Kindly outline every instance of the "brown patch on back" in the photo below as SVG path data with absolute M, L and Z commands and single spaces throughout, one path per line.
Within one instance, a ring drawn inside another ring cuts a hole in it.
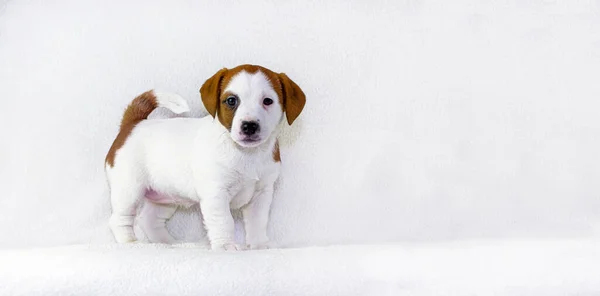
M 136 125 L 143 120 L 147 119 L 147 118 L 152 111 L 158 107 L 158 104 L 154 92 L 150 90 L 136 97 L 129 105 L 125 111 L 120 126 L 120 130 L 107 155 L 105 161 L 109 166 L 113 167 L 116 153 L 124 144 L 126 140 Z
M 279 162 L 281 161 L 280 154 L 279 145 L 277 140 L 276 140 L 273 151 L 273 159 L 275 162 Z

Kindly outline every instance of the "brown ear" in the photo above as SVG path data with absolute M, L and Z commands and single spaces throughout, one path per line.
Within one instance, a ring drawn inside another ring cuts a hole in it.
M 224 76 L 228 69 L 224 67 L 211 77 L 204 82 L 200 89 L 200 93 L 202 101 L 206 109 L 212 117 L 215 117 L 219 103 L 219 98 L 221 94 L 221 83 Z
M 283 91 L 283 107 L 286 114 L 287 122 L 291 125 L 295 119 L 299 116 L 304 107 L 306 99 L 305 95 L 299 86 L 293 81 L 284 73 L 280 73 L 279 78 L 281 82 Z

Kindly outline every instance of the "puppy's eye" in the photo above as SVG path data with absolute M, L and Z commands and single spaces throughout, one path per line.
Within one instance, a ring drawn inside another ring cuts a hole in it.
M 271 105 L 273 102 L 273 100 L 269 98 L 265 98 L 263 101 L 263 104 L 266 105 Z
M 233 96 L 231 96 L 227 98 L 226 101 L 225 101 L 228 106 L 232 107 L 236 106 L 237 102 L 237 98 Z

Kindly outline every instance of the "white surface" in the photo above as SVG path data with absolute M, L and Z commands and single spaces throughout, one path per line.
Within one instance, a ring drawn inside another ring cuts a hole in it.
M 177 92 L 187 98 L 196 115 L 202 114 L 198 90 L 203 81 L 222 67 L 252 62 L 289 74 L 307 93 L 306 111 L 282 139 L 283 176 L 275 196 L 269 233 L 278 243 L 288 246 L 485 237 L 537 237 L 598 236 L 600 229 L 600 120 L 598 114 L 600 103 L 600 9 L 597 1 L 297 1 L 253 1 L 245 4 L 234 1 L 9 1 L 0 17 L 0 186 L 0 247 L 61 245 L 67 243 L 105 243 L 113 240 L 107 227 L 109 205 L 102 160 L 116 133 L 122 110 L 135 95 L 151 88 Z M 200 225 L 194 213 L 180 213 L 170 226 L 179 239 L 194 240 L 201 237 Z
M 600 295 L 600 240 L 544 241 L 477 241 L 453 243 L 348 246 L 224 253 L 207 251 L 193 247 L 169 247 L 152 245 L 124 246 L 107 245 L 85 246 L 71 246 L 41 249 L 0 250 L 0 295 L 157 295 L 244 295 L 371 295 L 375 296 L 430 295 L 558 295 Z

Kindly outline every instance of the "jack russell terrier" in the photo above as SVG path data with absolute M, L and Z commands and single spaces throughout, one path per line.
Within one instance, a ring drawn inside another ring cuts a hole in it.
M 176 242 L 166 229 L 166 221 L 173 216 L 178 206 L 190 206 L 198 202 L 212 250 L 236 250 L 269 248 L 267 226 L 274 185 L 280 171 L 280 157 L 277 137 L 285 114 L 288 124 L 292 124 L 304 108 L 305 95 L 298 85 L 283 73 L 276 73 L 263 67 L 254 65 L 242 65 L 232 69 L 222 69 L 207 80 L 200 88 L 201 99 L 210 116 L 202 118 L 175 118 L 145 120 L 154 109 L 164 107 L 177 114 L 190 111 L 186 101 L 178 95 L 148 91 L 135 98 L 125 110 L 119 132 L 106 157 L 105 168 L 110 189 L 112 212 L 109 225 L 117 242 L 132 242 L 136 240 L 133 227 L 138 205 L 145 197 L 145 203 L 139 215 L 139 225 L 150 241 L 160 243 L 171 243 Z M 241 209 L 246 235 L 246 244 L 236 243 L 234 237 L 234 221 L 230 209 Z

